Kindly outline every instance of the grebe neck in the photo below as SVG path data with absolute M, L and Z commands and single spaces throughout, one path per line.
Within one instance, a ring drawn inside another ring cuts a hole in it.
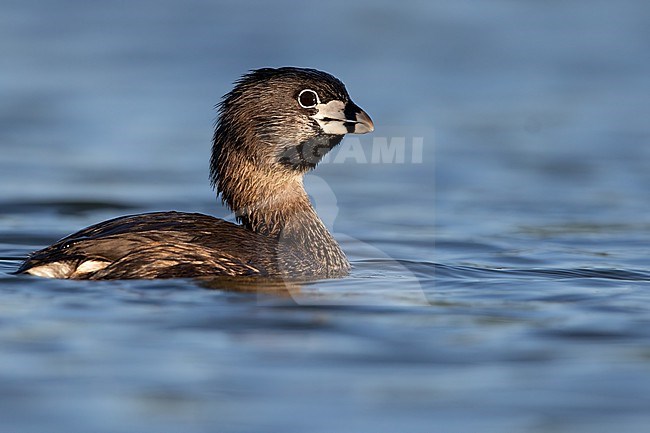
M 290 175 L 269 170 L 242 158 L 222 169 L 216 185 L 221 194 L 222 199 L 235 213 L 239 221 L 246 227 L 255 232 L 278 240 L 278 254 L 282 256 L 298 251 L 303 256 L 307 256 L 315 265 L 328 269 L 349 270 L 349 264 L 338 244 L 318 216 L 310 201 L 303 184 L 303 175 L 298 173 Z

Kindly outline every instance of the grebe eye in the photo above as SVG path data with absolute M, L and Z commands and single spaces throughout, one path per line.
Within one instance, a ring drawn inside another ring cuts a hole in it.
M 320 101 L 318 96 L 316 92 L 310 89 L 304 89 L 299 93 L 298 97 L 298 101 L 301 107 L 306 108 L 314 108 Z

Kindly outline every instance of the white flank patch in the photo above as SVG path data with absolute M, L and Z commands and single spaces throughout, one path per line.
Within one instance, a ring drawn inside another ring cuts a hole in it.
M 72 272 L 72 267 L 70 264 L 62 262 L 56 262 L 31 268 L 26 271 L 26 273 L 36 276 L 46 278 L 67 278 Z
M 110 263 L 105 261 L 89 260 L 81 263 L 76 269 L 71 264 L 63 262 L 55 262 L 44 265 L 33 267 L 26 271 L 27 274 L 47 278 L 76 278 L 82 275 L 98 271 L 107 267 Z
M 88 260 L 80 264 L 75 271 L 74 274 L 82 274 L 94 272 L 106 268 L 109 264 L 109 262 L 103 261 L 92 260 Z

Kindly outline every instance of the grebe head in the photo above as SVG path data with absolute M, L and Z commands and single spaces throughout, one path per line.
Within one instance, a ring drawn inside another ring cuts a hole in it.
M 325 154 L 340 142 L 346 133 L 362 134 L 373 131 L 374 125 L 369 116 L 351 100 L 343 83 L 328 73 L 312 69 L 286 67 L 277 69 L 267 68 L 251 71 L 236 82 L 233 90 L 225 96 L 219 107 L 219 116 L 213 142 L 213 152 L 211 162 L 211 181 L 220 190 L 219 179 L 226 171 L 228 165 L 244 159 L 264 171 L 287 175 L 303 174 L 316 166 Z

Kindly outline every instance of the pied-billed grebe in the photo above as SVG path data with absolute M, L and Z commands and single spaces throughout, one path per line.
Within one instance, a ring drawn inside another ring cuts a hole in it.
M 268 68 L 251 71 L 236 82 L 233 90 L 224 97 L 219 107 L 219 117 L 214 135 L 210 165 L 211 181 L 224 202 L 234 211 L 241 225 L 197 213 L 160 212 L 121 217 L 90 226 L 32 254 L 16 271 L 44 277 L 86 279 L 167 278 L 209 276 L 251 276 L 320 278 L 345 276 L 351 268 L 348 260 L 315 212 L 303 187 L 303 175 L 315 167 L 325 154 L 338 144 L 346 133 L 362 134 L 373 131 L 374 126 L 369 116 L 351 100 L 343 83 L 327 73 L 312 69 L 287 67 L 275 69 Z

